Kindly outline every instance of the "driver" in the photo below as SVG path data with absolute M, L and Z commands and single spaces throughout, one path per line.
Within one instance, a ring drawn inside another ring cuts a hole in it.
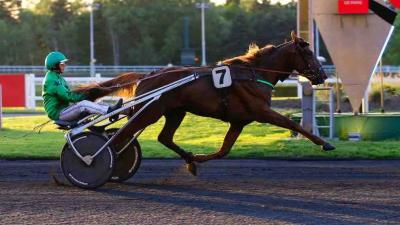
M 123 102 L 121 98 L 114 106 L 110 106 L 103 104 L 99 104 L 84 99 L 87 97 L 83 94 L 71 91 L 67 83 L 62 75 L 65 69 L 68 60 L 62 52 L 55 51 L 48 54 L 45 60 L 45 65 L 47 70 L 42 87 L 42 96 L 44 100 L 44 109 L 50 119 L 54 120 L 73 121 L 81 118 L 83 114 L 107 114 L 121 107 Z M 118 114 L 109 117 L 111 121 L 118 119 Z

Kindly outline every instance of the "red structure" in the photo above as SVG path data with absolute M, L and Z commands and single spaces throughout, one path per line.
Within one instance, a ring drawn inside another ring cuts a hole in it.
M 390 2 L 394 7 L 399 8 L 400 8 L 400 0 L 390 0 Z
M 338 13 L 341 14 L 367 14 L 369 11 L 369 1 L 367 0 L 338 0 Z
M 3 117 L 2 112 L 2 88 L 0 83 L 0 130 L 2 127 L 2 115 Z
M 25 107 L 26 105 L 25 96 L 25 74 L 1 74 L 0 77 L 0 83 L 2 87 L 2 93 L 3 107 Z

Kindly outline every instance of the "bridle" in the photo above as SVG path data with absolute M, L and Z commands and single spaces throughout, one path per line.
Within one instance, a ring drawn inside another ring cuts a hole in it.
M 305 56 L 305 50 L 300 47 L 297 45 L 295 45 L 295 47 L 300 56 L 304 63 L 307 67 L 301 74 L 313 81 L 321 82 L 322 81 L 321 74 L 323 73 L 323 69 L 321 65 L 318 65 L 318 68 L 314 69 L 309 61 L 308 62 Z
M 323 73 L 323 69 L 321 65 L 319 65 L 317 69 L 313 69 L 312 66 L 307 60 L 305 56 L 305 52 L 302 48 L 297 45 L 295 45 L 296 50 L 300 53 L 299 54 L 305 65 L 307 65 L 307 68 L 301 72 L 290 72 L 286 71 L 269 69 L 261 67 L 248 66 L 234 65 L 229 65 L 234 67 L 251 69 L 257 71 L 275 73 L 279 74 L 303 76 L 308 78 L 311 80 L 322 81 L 321 78 L 321 73 Z M 289 44 L 293 43 L 293 41 L 290 41 L 276 46 L 277 49 L 285 46 Z

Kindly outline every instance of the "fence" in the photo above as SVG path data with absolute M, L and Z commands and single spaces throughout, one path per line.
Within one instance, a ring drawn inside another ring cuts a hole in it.
M 41 101 L 44 99 L 40 96 L 36 96 L 36 87 L 41 85 L 43 82 L 44 77 L 37 77 L 33 74 L 27 74 L 26 77 L 26 87 L 25 91 L 26 97 L 26 104 L 27 108 L 33 109 L 36 107 L 36 103 L 37 101 Z M 109 78 L 101 77 L 101 75 L 97 73 L 95 77 L 65 77 L 65 79 L 71 86 L 86 84 L 96 82 L 103 82 L 108 80 L 112 78 Z M 115 100 L 118 98 L 114 97 L 113 97 L 108 96 L 101 99 L 105 100 Z
M 140 66 L 96 66 L 95 71 L 103 75 L 109 75 L 114 76 L 119 73 L 126 72 L 151 73 L 150 72 L 158 70 L 169 66 L 170 65 L 165 66 L 157 65 L 142 65 Z M 44 66 L 32 66 L 18 65 L 14 66 L 0 65 L 0 73 L 24 73 L 28 74 L 32 73 L 39 74 L 44 74 L 46 70 Z M 65 74 L 70 75 L 74 75 L 78 74 L 85 75 L 89 74 L 90 66 L 68 65 L 65 70 Z

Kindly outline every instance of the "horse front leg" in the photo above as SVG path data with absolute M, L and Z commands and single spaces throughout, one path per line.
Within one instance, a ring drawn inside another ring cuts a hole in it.
M 231 124 L 230 128 L 227 133 L 225 137 L 224 142 L 221 148 L 218 152 L 209 155 L 199 154 L 194 155 L 190 152 L 186 152 L 175 143 L 174 144 L 173 137 L 176 131 L 185 117 L 186 113 L 182 111 L 173 111 L 164 115 L 166 120 L 163 128 L 158 137 L 158 141 L 167 147 L 171 149 L 179 155 L 185 160 L 187 164 L 187 168 L 193 175 L 197 175 L 197 170 L 196 166 L 193 162 L 203 162 L 208 160 L 217 158 L 221 158 L 227 154 L 230 150 L 243 128 L 243 125 Z
M 193 157 L 193 161 L 196 162 L 204 162 L 213 159 L 218 159 L 223 157 L 228 154 L 243 129 L 244 125 L 240 124 L 231 123 L 228 131 L 225 136 L 224 141 L 219 151 L 211 154 L 195 154 Z
M 288 118 L 278 113 L 273 110 L 268 108 L 269 109 L 264 109 L 261 113 L 257 114 L 260 116 L 257 118 L 257 122 L 268 123 L 281 127 L 286 128 L 299 133 L 306 137 L 310 140 L 317 145 L 321 145 L 323 150 L 328 151 L 333 150 L 336 148 L 330 144 L 322 139 L 305 130 L 298 124 L 294 122 Z

